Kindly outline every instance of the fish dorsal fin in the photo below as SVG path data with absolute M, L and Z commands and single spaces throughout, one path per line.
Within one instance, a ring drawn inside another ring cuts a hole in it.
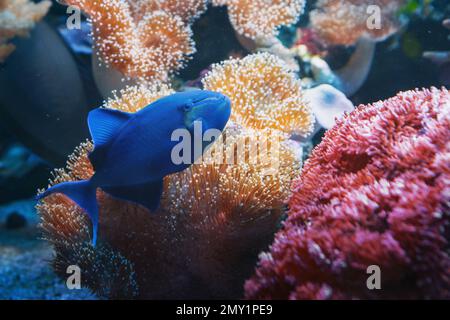
M 107 144 L 111 139 L 124 124 L 129 120 L 132 115 L 131 114 L 116 110 L 103 108 L 98 108 L 89 112 L 88 119 L 88 124 L 92 139 L 93 139 L 95 148 L 101 147 Z
M 94 150 L 89 154 L 89 158 L 94 168 L 97 168 L 100 162 L 104 159 L 106 149 L 105 147 L 113 138 L 121 127 L 132 117 L 132 114 L 112 109 L 98 108 L 91 111 L 88 116 L 88 125 L 94 144 Z

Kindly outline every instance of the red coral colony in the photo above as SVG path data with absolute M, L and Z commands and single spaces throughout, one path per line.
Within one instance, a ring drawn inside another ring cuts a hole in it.
M 289 216 L 282 229 L 276 236 L 270 252 L 261 254 L 256 273 L 245 285 L 246 297 L 252 299 L 305 299 L 441 298 L 450 299 L 450 183 L 450 95 L 448 90 L 433 88 L 429 90 L 403 92 L 388 100 L 360 107 L 340 121 L 337 126 L 330 130 L 305 165 L 302 175 L 294 184 L 293 194 L 289 202 Z M 367 268 L 374 265 L 382 270 L 383 290 L 368 290 L 366 281 L 368 277 Z

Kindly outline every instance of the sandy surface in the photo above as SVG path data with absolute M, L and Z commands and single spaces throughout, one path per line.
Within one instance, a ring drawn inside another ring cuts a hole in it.
M 34 209 L 34 200 L 25 200 L 6 205 L 0 206 L 0 299 L 96 299 L 95 295 L 91 294 L 87 289 L 75 290 L 69 290 L 65 285 L 65 281 L 57 277 L 50 267 L 49 262 L 52 258 L 53 252 L 50 246 L 43 240 L 39 240 L 40 234 L 37 227 L 38 219 Z M 13 212 L 19 213 L 27 219 L 27 225 L 23 228 L 8 230 L 5 226 L 6 218 Z

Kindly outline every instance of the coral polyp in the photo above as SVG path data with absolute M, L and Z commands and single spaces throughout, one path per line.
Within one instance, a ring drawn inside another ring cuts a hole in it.
M 393 98 L 365 106 L 360 106 L 331 129 L 306 163 L 300 178 L 294 182 L 293 194 L 289 202 L 288 220 L 276 237 L 269 253 L 262 254 L 255 274 L 246 284 L 246 297 L 252 299 L 356 299 L 431 299 L 448 299 L 450 295 L 450 259 L 449 255 L 450 197 L 450 94 L 448 89 L 433 89 L 403 92 Z M 366 284 L 368 266 L 377 265 L 382 271 L 382 290 L 369 290 Z
M 41 20 L 47 13 L 51 5 L 51 1 L 43 1 L 39 3 L 34 3 L 28 0 L 0 0 L 0 63 L 3 63 L 6 59 L 15 49 L 15 45 L 7 41 L 17 36 L 23 37 L 27 35 L 37 22 Z
M 76 206 L 70 199 L 61 194 L 55 194 L 45 201 L 37 205 L 37 209 L 41 216 L 41 226 L 43 230 L 43 236 L 54 246 L 55 256 L 52 265 L 57 274 L 63 276 L 66 272 L 69 265 L 79 266 L 82 273 L 83 280 L 90 284 L 100 296 L 107 296 L 111 298 L 123 298 L 137 295 L 137 286 L 132 264 L 118 252 L 113 250 L 106 244 L 101 244 L 95 248 L 90 245 L 91 231 L 89 220 L 80 207 Z M 89 178 L 93 172 L 92 166 L 87 157 L 87 152 L 93 149 L 92 143 L 87 142 L 80 144 L 69 158 L 67 165 L 67 170 L 55 170 L 52 184 Z
M 228 9 L 229 18 L 234 28 L 239 34 L 251 39 L 264 38 L 269 38 L 276 35 L 279 27 L 294 24 L 299 18 L 303 11 L 305 3 L 303 0 L 273 0 L 269 1 L 265 0 L 213 0 L 213 5 L 219 6 L 226 5 Z
M 157 84 L 150 86 L 145 85 L 133 86 L 129 86 L 120 91 L 119 93 L 116 91 L 113 92 L 113 97 L 106 100 L 103 104 L 103 108 L 113 109 L 131 113 L 135 113 L 149 104 L 161 98 L 169 95 L 176 92 L 167 85 L 163 84 Z
M 149 11 L 138 20 L 134 19 L 130 6 L 125 0 L 114 1 L 106 0 L 87 1 L 83 0 L 66 0 L 67 4 L 79 6 L 91 19 L 93 27 L 94 47 L 99 55 L 100 60 L 119 71 L 125 76 L 131 78 L 142 78 L 149 81 L 159 81 L 164 82 L 168 81 L 169 76 L 184 66 L 184 64 L 195 51 L 194 43 L 191 38 L 192 34 L 190 27 L 183 22 L 181 18 L 163 11 Z
M 231 119 L 240 124 L 253 128 L 261 129 L 266 128 L 276 129 L 288 134 L 295 134 L 306 136 L 313 130 L 314 118 L 309 106 L 303 97 L 300 80 L 296 78 L 295 74 L 289 70 L 283 61 L 274 55 L 267 53 L 259 53 L 240 59 L 231 59 L 220 64 L 213 65 L 211 72 L 207 74 L 203 80 L 205 89 L 221 92 L 229 97 L 232 102 L 232 112 Z
M 189 23 L 198 18 L 201 14 L 205 12 L 207 8 L 207 0 L 130 0 L 129 2 L 132 12 L 134 18 L 139 20 L 147 13 L 154 11 L 165 11 L 171 15 L 180 17 L 185 23 Z
M 336 0 L 319 0 L 316 4 L 316 9 L 310 12 L 310 18 L 313 29 L 320 37 L 328 43 L 334 45 L 352 45 L 361 37 L 367 37 L 376 41 L 381 41 L 396 32 L 401 26 L 401 22 L 399 18 L 399 11 L 406 2 L 402 0 L 352 0 L 348 1 Z
M 284 135 L 280 132 L 275 130 L 259 130 L 247 128 L 231 123 L 223 134 L 223 141 L 213 145 L 207 154 L 203 157 L 203 161 L 192 168 L 177 174 L 170 178 L 168 189 L 174 191 L 169 194 L 167 207 L 173 207 L 172 211 L 182 210 L 187 214 L 195 216 L 204 221 L 212 221 L 221 228 L 241 228 L 244 223 L 243 219 L 251 223 L 261 218 L 261 212 L 265 212 L 269 208 L 278 213 L 272 215 L 278 218 L 281 213 L 285 202 L 290 194 L 290 182 L 297 174 L 300 163 L 299 156 L 295 151 L 297 147 L 294 142 L 286 140 Z M 221 225 L 226 222 L 227 226 Z
M 194 164 L 186 170 L 166 177 L 160 208 L 152 215 L 145 208 L 129 202 L 116 199 L 99 189 L 96 196 L 100 207 L 99 236 L 98 246 L 103 254 L 92 255 L 89 221 L 82 210 L 66 197 L 59 194 L 53 194 L 44 199 L 38 207 L 45 236 L 54 246 L 57 255 L 53 264 L 58 274 L 63 274 L 68 265 L 82 262 L 86 271 L 90 274 L 84 284 L 100 295 L 108 297 L 168 298 L 196 297 L 242 297 L 242 281 L 251 274 L 258 252 L 268 244 L 284 210 L 285 203 L 290 194 L 290 185 L 302 164 L 296 143 L 286 140 L 285 135 L 276 130 L 263 130 L 247 128 L 231 123 L 224 131 L 222 141 L 214 144 L 201 162 Z M 136 112 L 158 98 L 172 92 L 167 86 L 151 87 L 140 86 L 127 88 L 105 102 L 104 107 L 118 109 L 128 112 Z M 69 159 L 66 169 L 55 170 L 52 185 L 60 182 L 87 179 L 95 173 L 87 155 L 92 149 L 92 143 L 88 142 L 82 144 Z M 111 273 L 111 265 L 118 265 L 118 271 L 106 276 L 101 271 L 102 265 Z M 253 154 L 251 141 L 256 143 L 257 151 Z M 108 286 L 102 278 L 110 280 Z M 125 286 L 122 279 L 128 279 Z M 245 150 L 238 151 L 243 145 Z
M 140 64 L 130 70 L 131 74 L 135 73 L 138 75 L 142 73 L 148 78 L 158 78 L 166 82 L 166 76 L 183 67 L 185 62 L 195 51 L 194 43 L 191 39 L 192 33 L 189 26 L 186 26 L 179 17 L 170 15 L 161 11 L 157 11 L 145 16 L 137 25 L 138 38 L 142 46 L 142 52 L 137 53 L 137 58 L 144 60 Z

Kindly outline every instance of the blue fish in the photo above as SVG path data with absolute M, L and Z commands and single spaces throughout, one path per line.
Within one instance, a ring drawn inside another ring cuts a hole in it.
M 98 217 L 98 206 L 96 198 L 96 189 L 100 188 L 112 196 L 139 204 L 152 211 L 156 210 L 159 205 L 163 187 L 163 176 L 181 171 L 189 167 L 192 162 L 176 164 L 172 160 L 172 150 L 179 142 L 173 141 L 172 136 L 173 132 L 178 129 L 187 130 L 193 137 L 195 125 L 201 123 L 202 133 L 210 129 L 223 130 L 230 116 L 231 110 L 230 100 L 225 96 L 219 93 L 201 90 L 176 93 L 160 99 L 135 113 L 127 113 L 110 109 L 100 108 L 92 110 L 88 116 L 88 124 L 94 144 L 94 150 L 88 155 L 96 173 L 88 180 L 65 182 L 53 186 L 37 196 L 38 200 L 54 193 L 61 193 L 66 195 L 88 213 L 93 225 L 93 246 L 97 239 Z M 202 153 L 208 144 L 202 143 Z

